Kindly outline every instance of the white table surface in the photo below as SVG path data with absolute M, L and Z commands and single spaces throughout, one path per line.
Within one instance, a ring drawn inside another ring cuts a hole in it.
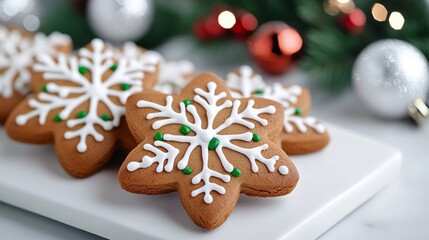
M 329 96 L 314 88 L 313 93 L 313 107 L 312 114 L 334 124 L 360 133 L 395 147 L 403 152 L 403 168 L 401 176 L 389 186 L 336 225 L 322 236 L 321 239 L 429 239 L 429 156 L 429 123 L 419 128 L 406 121 L 386 121 L 370 115 L 352 91 L 346 91 L 341 94 Z M 17 208 L 0 203 L 0 238 L 8 239 L 95 239 L 99 237 Z M 245 49 L 238 46 L 230 47 L 216 53 L 216 54 L 195 49 L 194 45 L 186 39 L 180 39 L 168 43 L 160 49 L 168 58 L 175 59 L 186 57 L 196 63 L 198 69 L 204 69 L 214 71 L 220 75 L 224 75 L 230 68 L 248 63 Z M 298 70 L 275 80 L 297 82 L 306 82 L 306 75 Z

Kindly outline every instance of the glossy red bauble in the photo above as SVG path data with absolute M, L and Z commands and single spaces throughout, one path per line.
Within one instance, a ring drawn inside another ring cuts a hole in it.
M 259 66 L 268 73 L 275 74 L 281 74 L 289 70 L 296 62 L 296 58 L 301 52 L 303 45 L 303 39 L 297 30 L 282 22 L 270 22 L 263 25 L 249 38 L 248 43 L 250 54 Z

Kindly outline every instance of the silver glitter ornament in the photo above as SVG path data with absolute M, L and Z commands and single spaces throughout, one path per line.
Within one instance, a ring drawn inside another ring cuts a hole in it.
M 375 114 L 381 117 L 394 119 L 406 117 L 410 106 L 416 98 L 426 96 L 429 86 L 429 76 L 428 63 L 425 57 L 419 50 L 409 43 L 399 40 L 386 39 L 378 41 L 371 44 L 361 52 L 354 63 L 352 75 L 353 81 L 353 86 L 355 91 L 365 105 Z
M 89 24 L 95 33 L 100 37 L 114 43 L 120 43 L 131 40 L 136 40 L 142 37 L 144 33 L 148 30 L 152 22 L 154 9 L 152 0 L 90 0 L 87 7 L 87 15 L 89 22 Z

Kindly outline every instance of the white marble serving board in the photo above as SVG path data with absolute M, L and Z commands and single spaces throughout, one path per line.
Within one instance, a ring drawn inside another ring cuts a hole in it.
M 226 222 L 220 227 L 212 231 L 203 230 L 193 223 L 182 208 L 176 193 L 157 196 L 134 195 L 121 190 L 116 178 L 116 172 L 120 163 L 114 163 L 99 173 L 87 179 L 75 179 L 67 175 L 58 164 L 52 146 L 41 146 L 27 145 L 13 142 L 6 137 L 4 130 L 0 127 L 0 201 L 7 203 L 110 239 L 313 239 L 318 237 L 385 186 L 399 174 L 401 166 L 401 156 L 400 152 L 388 146 L 354 134 L 333 126 L 329 126 L 332 140 L 329 146 L 320 152 L 303 156 L 292 157 L 299 170 L 301 179 L 294 192 L 287 196 L 275 198 L 253 198 L 242 195 L 234 211 Z

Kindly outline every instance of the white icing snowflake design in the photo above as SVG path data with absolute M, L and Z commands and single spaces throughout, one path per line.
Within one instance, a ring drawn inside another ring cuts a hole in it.
M 121 118 L 125 112 L 124 106 L 129 95 L 143 91 L 143 84 L 144 72 L 155 72 L 155 65 L 151 64 L 143 65 L 136 61 L 129 61 L 123 58 L 115 58 L 114 50 L 99 39 L 94 39 L 90 44 L 92 51 L 84 47 L 78 52 L 78 56 L 69 57 L 63 54 L 59 55 L 57 60 L 48 54 L 37 55 L 37 62 L 34 67 L 35 71 L 43 72 L 44 80 L 48 82 L 44 86 L 44 92 L 39 93 L 35 98 L 29 100 L 28 104 L 33 110 L 27 113 L 17 116 L 16 121 L 17 125 L 25 125 L 28 120 L 37 117 L 39 124 L 44 125 L 47 120 L 48 114 L 55 109 L 62 109 L 59 114 L 54 117 L 55 121 L 66 121 L 67 127 L 76 129 L 65 132 L 64 139 L 80 138 L 76 151 L 83 153 L 87 151 L 87 139 L 90 135 L 98 142 L 102 142 L 105 138 L 94 126 L 100 126 L 103 130 L 107 131 L 119 126 Z M 75 116 L 71 115 L 78 107 L 89 102 L 88 112 L 80 112 Z M 99 116 L 97 112 L 100 105 L 105 105 L 110 112 Z M 103 81 L 103 75 L 109 71 L 113 73 Z
M 176 94 L 190 81 L 186 77 L 194 72 L 195 68 L 193 64 L 189 61 L 185 60 L 177 61 L 166 61 L 160 53 L 155 51 L 144 51 L 133 42 L 126 42 L 118 53 L 119 54 L 129 60 L 134 59 L 144 64 L 149 62 L 153 64 L 158 63 L 159 72 L 155 90 L 167 94 Z
M 263 81 L 261 75 L 255 74 L 251 67 L 247 66 L 240 66 L 238 73 L 232 72 L 227 75 L 226 83 L 234 92 L 234 96 L 239 98 L 243 97 L 244 98 L 257 95 L 256 96 L 276 101 L 282 104 L 285 109 L 284 114 L 284 129 L 288 134 L 294 131 L 294 124 L 300 133 L 306 133 L 310 128 L 321 134 L 326 132 L 326 127 L 315 118 L 310 116 L 306 117 L 303 117 L 296 114 L 297 109 L 295 107 L 298 101 L 298 97 L 302 94 L 302 88 L 298 85 L 284 86 L 278 83 L 274 83 L 272 86 L 266 85 Z
M 251 67 L 245 65 L 240 67 L 238 73 L 232 72 L 227 75 L 226 82 L 227 86 L 231 89 L 231 96 L 238 98 L 243 98 L 251 97 L 256 91 L 264 89 L 266 85 L 261 76 L 254 73 Z
M 3 73 L 0 74 L 0 97 L 6 98 L 11 98 L 15 91 L 24 96 L 30 92 L 30 85 L 31 75 L 29 69 L 34 63 L 34 57 L 39 54 L 44 53 L 51 55 L 57 53 L 55 47 L 60 46 L 66 46 L 72 43 L 68 35 L 57 33 L 53 33 L 48 36 L 41 33 L 36 34 L 35 37 L 23 36 L 21 32 L 17 30 L 10 30 L 0 25 L 0 69 L 4 69 Z
M 141 65 L 145 66 L 146 65 L 154 65 L 159 64 L 162 60 L 163 59 L 160 53 L 159 53 L 155 51 L 144 51 L 137 45 L 133 42 L 129 41 L 130 42 L 125 42 L 122 47 L 122 49 L 117 49 L 116 54 L 122 58 L 124 58 L 128 60 L 129 61 L 138 61 Z
M 162 60 L 160 64 L 160 68 L 159 72 L 158 81 L 155 89 L 160 92 L 167 94 L 178 94 L 179 92 L 190 80 L 185 77 L 191 75 L 195 71 L 195 67 L 191 62 L 186 60 L 176 61 L 168 61 Z
M 150 108 L 158 111 L 147 115 L 147 119 L 156 119 L 151 127 L 155 130 L 162 130 L 162 127 L 169 125 L 181 125 L 180 130 L 183 135 L 163 134 L 162 139 L 155 141 L 153 145 L 148 143 L 142 147 L 146 150 L 154 153 L 154 157 L 144 156 L 140 162 L 133 161 L 127 164 L 127 170 L 132 172 L 142 168 L 147 168 L 158 162 L 156 170 L 159 173 L 164 171 L 171 172 L 174 168 L 176 159 L 178 170 L 185 171 L 195 149 L 200 148 L 202 153 L 201 157 L 202 165 L 202 170 L 192 178 L 192 184 L 196 185 L 203 182 L 202 186 L 192 191 L 192 198 L 204 193 L 204 202 L 208 204 L 213 202 L 212 190 L 223 195 L 227 190 L 222 186 L 210 180 L 216 178 L 228 183 L 231 179 L 230 175 L 219 172 L 210 168 L 209 162 L 215 159 L 209 159 L 209 151 L 215 151 L 224 170 L 234 176 L 237 171 L 224 154 L 224 150 L 231 150 L 241 154 L 246 157 L 255 173 L 259 171 L 257 161 L 263 163 L 270 172 L 275 172 L 275 164 L 280 159 L 278 155 L 267 158 L 262 155 L 263 151 L 269 148 L 269 144 L 262 144 L 256 147 L 248 148 L 236 145 L 235 141 L 248 142 L 259 142 L 259 135 L 252 133 L 251 130 L 255 128 L 255 121 L 263 126 L 268 126 L 268 121 L 258 115 L 265 114 L 274 114 L 276 110 L 274 106 L 268 106 L 261 108 L 254 108 L 255 100 L 249 100 L 243 110 L 239 110 L 242 103 L 240 99 L 230 100 L 225 100 L 227 93 L 223 91 L 216 93 L 218 88 L 216 82 L 208 82 L 206 91 L 198 87 L 194 91 L 195 95 L 192 101 L 187 100 L 180 103 L 180 110 L 176 112 L 173 108 L 173 96 L 167 96 L 165 106 L 144 100 L 137 101 L 137 108 Z M 238 124 L 246 127 L 250 131 L 234 134 L 221 134 L 222 131 Z M 226 109 L 232 110 L 230 115 L 216 127 L 213 125 L 219 113 Z M 188 143 L 189 144 L 181 159 L 177 159 L 180 151 L 173 146 L 170 142 Z M 279 174 L 288 175 L 288 167 L 283 165 L 278 168 Z M 201 106 L 205 111 L 205 116 L 200 116 L 195 105 Z M 186 135 L 192 131 L 194 136 Z M 207 117 L 207 124 L 202 122 Z
M 306 133 L 310 127 L 312 129 L 317 133 L 322 134 L 326 132 L 326 128 L 317 118 L 310 116 L 305 117 L 297 116 L 296 114 L 296 110 L 294 107 L 290 107 L 285 109 L 284 114 L 285 118 L 284 119 L 284 130 L 288 133 L 292 133 L 294 129 L 294 126 L 296 126 L 297 130 L 302 133 Z

